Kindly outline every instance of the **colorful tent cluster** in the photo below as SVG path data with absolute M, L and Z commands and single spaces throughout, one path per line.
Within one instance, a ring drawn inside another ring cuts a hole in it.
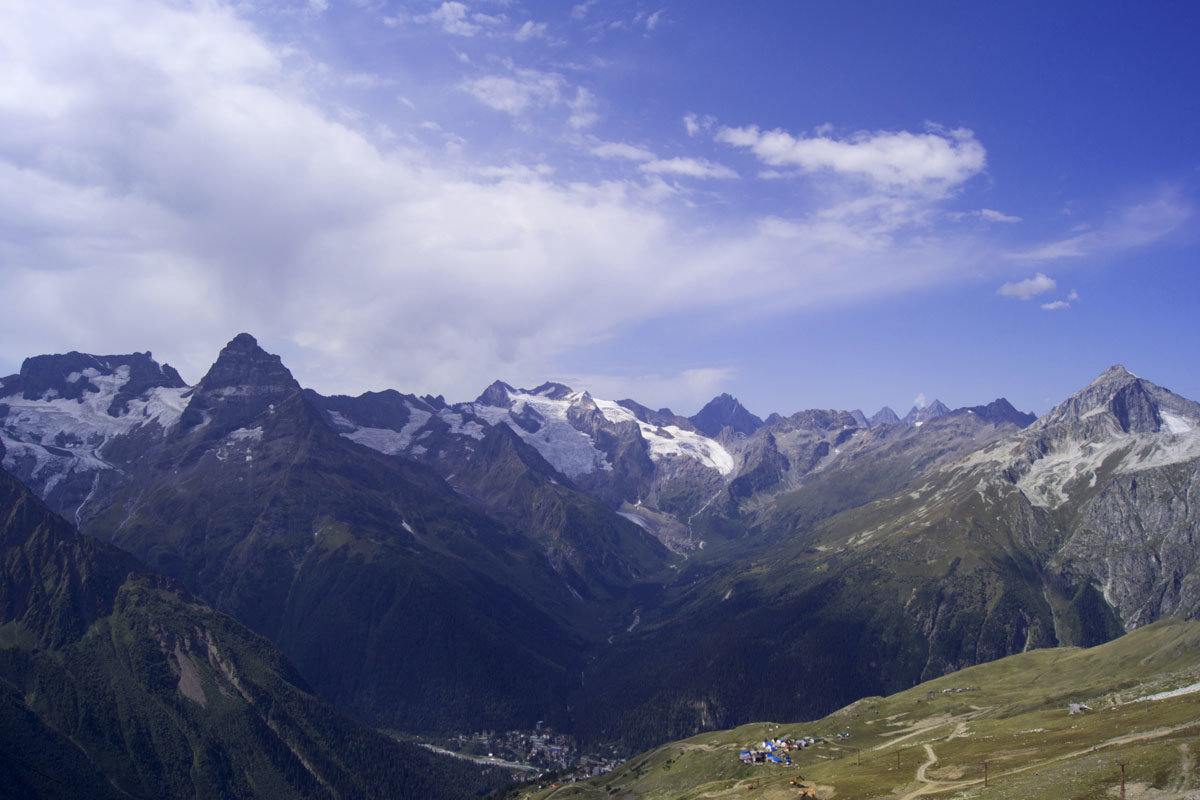
M 788 753 L 793 750 L 809 747 L 822 740 L 812 737 L 781 737 L 773 739 L 764 739 L 759 747 L 742 750 L 740 756 L 741 763 L 774 763 L 791 765 L 792 761 Z

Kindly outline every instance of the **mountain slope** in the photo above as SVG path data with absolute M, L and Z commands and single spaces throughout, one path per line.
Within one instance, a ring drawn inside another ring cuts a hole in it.
M 1110 643 L 1089 649 L 1059 648 L 1032 651 L 954 673 L 886 697 L 865 697 L 827 716 L 806 722 L 759 722 L 667 744 L 633 758 L 609 774 L 576 783 L 510 791 L 509 796 L 535 800 L 598 797 L 657 800 L 750 797 L 783 800 L 807 791 L 810 798 L 915 798 L 923 796 L 1025 798 L 1032 800 L 1087 800 L 1117 796 L 1125 763 L 1128 797 L 1185 800 L 1200 790 L 1194 766 L 1196 733 L 1200 728 L 1194 709 L 1200 682 L 1200 622 L 1171 620 L 1140 629 Z M 793 763 L 742 763 L 742 751 L 766 751 L 763 741 L 807 739 L 804 746 L 768 754 L 790 759 Z M 778 687 L 792 684 L 787 676 L 770 675 Z M 1072 702 L 1089 706 L 1083 713 L 1068 713 Z
M 782 712 L 794 717 L 818 715 L 857 696 L 897 690 L 916 681 L 1032 648 L 1063 644 L 1094 644 L 1164 616 L 1196 613 L 1200 580 L 1200 519 L 1189 501 L 1200 481 L 1200 407 L 1133 376 L 1109 373 L 1025 430 L 1007 423 L 994 428 L 977 413 L 945 413 L 885 445 L 868 448 L 861 463 L 817 473 L 794 492 L 779 494 L 758 510 L 753 533 L 728 560 L 698 563 L 666 593 L 663 606 L 644 616 L 641 629 L 601 656 L 591 686 L 595 695 L 637 698 L 630 706 L 580 704 L 581 729 L 590 737 L 622 736 L 633 746 L 654 740 L 643 710 L 652 707 L 679 734 Z M 767 693 L 750 681 L 755 673 L 791 675 L 805 687 L 803 692 Z M 962 425 L 980 434 L 973 452 Z M 882 426 L 879 434 L 896 436 L 898 426 Z
M 482 777 L 411 745 L 402 745 L 355 723 L 313 696 L 279 651 L 229 618 L 206 607 L 173 582 L 147 572 L 130 555 L 74 531 L 8 474 L 0 469 L 0 721 L 0 780 L 11 797 L 172 797 L 460 797 L 483 788 Z
M 572 643 L 581 609 L 536 542 L 479 513 L 427 468 L 378 453 L 336 434 L 281 362 L 244 334 L 232 340 L 191 394 L 187 407 L 159 443 L 122 462 L 130 482 L 88 526 L 88 531 L 121 545 L 278 644 L 323 697 L 379 724 L 422 731 L 527 725 L 556 713 L 573 673 L 579 647 Z

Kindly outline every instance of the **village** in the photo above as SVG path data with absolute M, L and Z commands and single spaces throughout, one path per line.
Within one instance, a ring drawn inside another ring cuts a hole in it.
M 536 780 L 552 774 L 564 781 L 569 781 L 593 777 L 609 772 L 625 761 L 614 754 L 581 753 L 572 737 L 556 732 L 539 722 L 535 730 L 512 730 L 500 732 L 485 730 L 469 734 L 460 734 L 442 742 L 440 746 L 453 753 L 480 759 L 487 759 L 499 764 L 518 765 L 531 768 L 515 776 L 520 781 Z

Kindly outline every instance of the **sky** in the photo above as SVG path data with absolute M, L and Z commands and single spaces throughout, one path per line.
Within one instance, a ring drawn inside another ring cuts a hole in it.
M 1200 400 L 1200 240 L 1196 223 L 1200 194 L 1200 6 L 1192 2 L 936 2 L 400 0 L 8 0 L 0 11 L 0 376 L 36 353 L 149 351 L 196 382 L 234 334 L 250 332 L 307 386 L 327 394 L 389 389 L 469 400 L 496 378 L 524 387 L 550 380 L 691 415 L 715 394 L 729 391 L 760 416 L 809 408 L 907 409 L 939 398 L 953 408 L 1007 397 L 1020 409 L 1043 413 L 1115 362 L 1185 396 Z

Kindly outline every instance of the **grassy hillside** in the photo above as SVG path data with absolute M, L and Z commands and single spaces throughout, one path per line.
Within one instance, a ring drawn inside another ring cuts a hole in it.
M 1169 620 L 1145 628 L 1091 649 L 1059 648 L 1032 651 L 957 672 L 885 698 L 864 698 L 820 720 L 797 723 L 756 723 L 667 744 L 636 757 L 612 773 L 581 782 L 513 790 L 508 797 L 535 800 L 579 798 L 659 798 L 677 800 L 708 798 L 794 798 L 807 788 L 810 797 L 858 799 L 919 797 L 1082 800 L 1119 796 L 1120 762 L 1124 762 L 1129 800 L 1189 800 L 1200 795 L 1200 777 L 1195 768 L 1200 751 L 1200 690 L 1156 699 L 1157 695 L 1200 683 L 1200 621 Z M 826 740 L 790 754 L 794 764 L 741 764 L 739 751 L 780 736 L 811 736 Z M 785 692 L 794 689 L 788 675 L 765 673 L 756 678 Z M 1069 702 L 1084 702 L 1094 710 L 1076 716 L 1068 713 Z

